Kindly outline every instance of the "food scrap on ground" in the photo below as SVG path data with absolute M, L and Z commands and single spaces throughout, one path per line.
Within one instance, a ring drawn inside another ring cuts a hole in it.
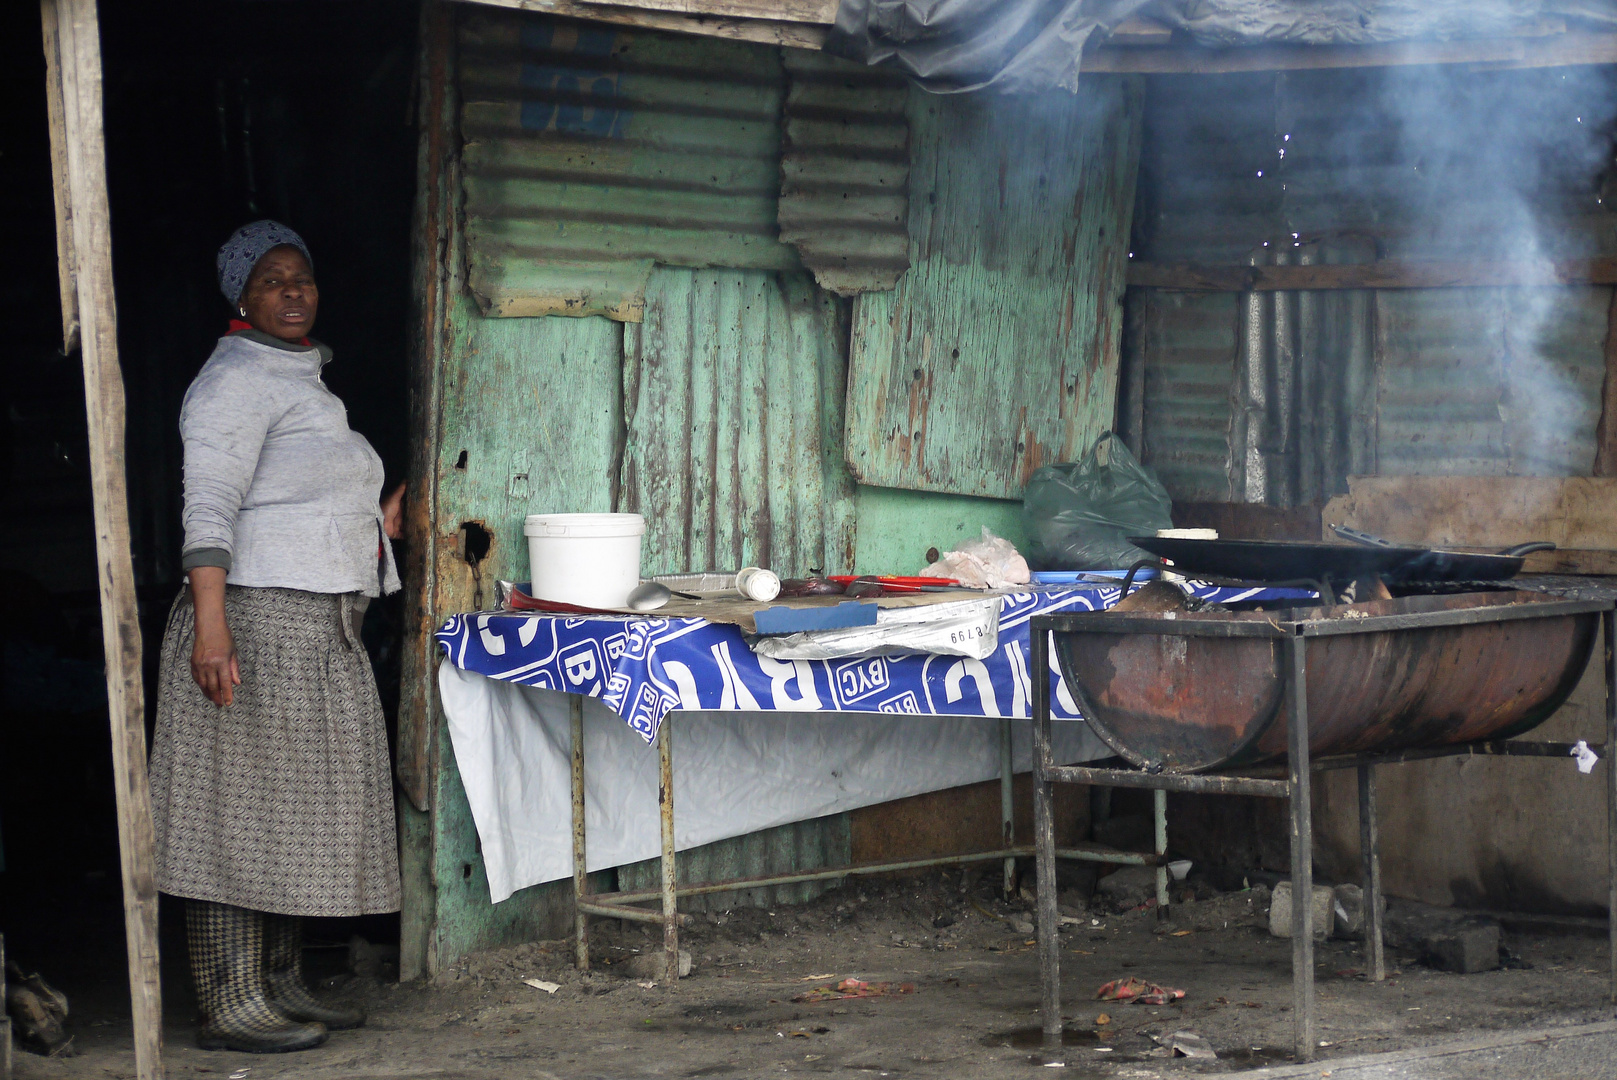
M 808 1002 L 909 994 L 913 994 L 916 989 L 914 983 L 868 982 L 849 977 L 832 986 L 818 987 L 792 997 L 793 1002 Z
M 1098 989 L 1095 996 L 1097 1000 L 1131 1001 L 1137 1004 L 1160 1005 L 1185 998 L 1185 990 L 1165 987 L 1133 976 L 1125 978 L 1108 982 Z

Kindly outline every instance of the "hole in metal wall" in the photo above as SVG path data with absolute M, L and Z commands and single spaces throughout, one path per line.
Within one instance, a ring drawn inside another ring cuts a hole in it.
M 468 459 L 468 451 L 462 449 L 453 467 L 458 470 L 464 471 L 467 467 Z
M 475 568 L 487 557 L 492 545 L 492 535 L 481 522 L 469 521 L 461 524 L 462 542 L 462 555 L 466 562 Z

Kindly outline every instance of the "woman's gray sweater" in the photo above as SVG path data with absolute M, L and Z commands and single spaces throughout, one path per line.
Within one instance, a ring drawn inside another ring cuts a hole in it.
M 184 448 L 183 569 L 208 565 L 225 567 L 229 585 L 286 588 L 322 593 L 358 592 L 372 597 L 401 588 L 391 548 L 383 531 L 379 500 L 384 477 L 383 463 L 364 437 L 349 428 L 344 404 L 322 384 L 320 373 L 330 354 L 323 346 L 291 346 L 258 331 L 244 330 L 225 335 L 186 393 L 180 419 Z

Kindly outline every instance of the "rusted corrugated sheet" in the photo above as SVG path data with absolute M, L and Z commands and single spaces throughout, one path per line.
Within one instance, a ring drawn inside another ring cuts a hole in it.
M 1018 499 L 1031 472 L 1047 462 L 1076 460 L 1113 421 L 1122 325 L 1121 301 L 1139 150 L 1140 87 L 1132 80 L 1097 77 L 1082 96 L 928 95 L 911 91 L 909 113 L 913 143 L 909 224 L 911 264 L 894 291 L 861 293 L 852 324 L 847 458 L 857 478 L 868 485 Z
M 800 266 L 795 250 L 777 239 L 776 203 L 780 190 L 780 119 L 785 78 L 777 50 L 741 42 L 622 29 L 531 14 L 480 12 L 466 17 L 461 34 L 463 169 L 470 287 L 487 315 L 508 316 L 604 314 L 622 320 L 639 319 L 646 277 L 654 263 L 788 270 Z
M 1376 472 L 1383 475 L 1589 475 L 1605 365 L 1603 348 L 1611 288 L 1592 287 L 1571 289 L 1463 289 L 1381 293 L 1377 300 L 1379 369 L 1376 424 Z
M 1604 152 L 1580 130 L 1610 117 L 1614 76 L 1608 72 L 1457 72 L 1353 70 L 1239 76 L 1220 80 L 1229 93 L 1205 94 L 1206 82 L 1182 78 L 1152 80 L 1134 255 L 1157 263 L 1362 262 L 1376 259 L 1526 260 L 1607 254 L 1617 246 L 1617 219 L 1597 197 Z M 1586 475 L 1591 469 L 1610 289 L 1584 288 L 1300 292 L 1246 297 L 1223 345 L 1234 361 L 1230 394 L 1239 403 L 1231 451 L 1232 499 L 1278 505 L 1308 503 L 1334 494 L 1347 474 Z M 1150 371 L 1184 366 L 1184 356 L 1219 350 L 1216 325 L 1152 318 L 1149 333 L 1131 336 L 1128 362 L 1144 364 L 1145 380 L 1145 456 L 1178 499 L 1206 499 L 1213 479 L 1203 430 L 1175 433 L 1183 405 Z M 1521 102 L 1533 102 L 1529 122 L 1521 124 Z
M 648 284 L 644 324 L 626 329 L 624 415 L 627 434 L 622 471 L 620 509 L 647 516 L 643 566 L 647 574 L 765 565 L 796 576 L 814 568 L 834 573 L 853 566 L 854 488 L 842 458 L 845 340 L 834 302 L 803 273 L 657 268 Z
M 779 218 L 781 240 L 795 247 L 821 287 L 844 296 L 870 290 L 890 290 L 909 264 L 907 237 L 909 159 L 906 82 L 887 73 L 819 53 L 787 48 L 784 53 L 788 84 L 785 106 Z
M 1231 500 L 1230 469 L 1231 384 L 1234 373 L 1234 353 L 1231 344 L 1237 317 L 1236 293 L 1178 293 L 1151 290 L 1138 298 L 1145 308 L 1135 344 L 1144 367 L 1144 424 L 1142 458 L 1179 500 L 1217 502 Z

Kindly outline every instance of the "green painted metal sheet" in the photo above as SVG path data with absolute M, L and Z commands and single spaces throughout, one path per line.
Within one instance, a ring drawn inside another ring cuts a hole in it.
M 788 83 L 783 119 L 784 130 L 779 217 L 781 239 L 795 247 L 821 287 L 841 295 L 892 288 L 909 264 L 907 236 L 909 159 L 906 82 L 886 72 L 807 50 L 784 49 Z
M 815 568 L 835 573 L 852 565 L 854 524 L 853 486 L 844 463 L 841 444 L 845 330 L 834 299 L 817 289 L 805 273 L 657 268 L 648 282 L 644 324 L 625 328 L 624 409 L 626 431 L 620 509 L 646 515 L 643 566 L 646 574 L 763 565 L 794 576 Z
M 438 467 L 438 522 L 443 541 L 453 547 L 462 522 L 475 521 L 490 531 L 494 543 L 479 571 L 485 584 L 484 603 L 491 603 L 494 577 L 526 580 L 529 565 L 523 523 L 529 513 L 610 511 L 621 417 L 619 394 L 622 347 L 622 325 L 603 318 L 487 319 L 462 295 L 453 314 L 455 338 L 443 377 L 441 434 Z M 440 572 L 441 614 L 470 609 L 472 578 L 465 560 L 454 557 Z
M 492 904 L 475 826 L 445 725 L 439 725 L 439 762 L 433 799 L 435 832 L 433 885 L 435 914 L 429 972 L 437 973 L 471 951 L 514 943 L 562 936 L 571 924 L 572 910 L 571 880 L 551 882 L 521 890 L 499 904 Z
M 451 307 L 442 364 L 436 471 L 437 508 L 432 539 L 436 574 L 432 607 L 437 618 L 491 604 L 496 578 L 527 579 L 528 559 L 522 521 L 531 512 L 610 510 L 621 421 L 619 398 L 623 327 L 605 318 L 487 319 L 463 292 Z M 412 907 L 431 902 L 431 928 L 426 971 L 436 972 L 471 950 L 563 934 L 572 914 L 568 883 L 532 887 L 492 906 L 476 833 L 445 725 L 438 719 L 435 736 L 429 869 L 419 868 L 420 852 L 411 855 Z M 486 528 L 493 541 L 476 571 L 465 559 L 462 526 L 469 522 Z M 413 894 L 430 885 L 430 898 Z
M 785 825 L 683 851 L 678 854 L 676 876 L 679 884 L 708 882 L 844 866 L 851 863 L 851 836 L 849 816 L 845 813 Z M 807 902 L 838 884 L 840 878 L 681 898 L 679 905 L 683 911 L 724 911 L 736 907 L 754 907 Z M 661 887 L 660 858 L 617 868 L 619 887 L 629 892 Z
M 1121 302 L 1139 151 L 1141 92 L 1137 79 L 1085 79 L 1085 93 L 1020 97 L 996 95 L 931 96 L 912 90 L 908 109 L 911 131 L 910 268 L 891 293 L 865 293 L 857 299 L 852 333 L 847 435 L 848 462 L 861 483 L 1000 498 L 1019 497 L 1030 473 L 1044 463 L 1076 459 L 1113 419 L 1122 321 Z
M 989 499 L 858 485 L 856 500 L 857 526 L 854 572 L 861 574 L 913 574 L 924 568 L 929 547 L 945 553 L 968 541 L 980 539 L 984 527 L 1026 551 L 1027 542 L 1021 516 L 1021 501 Z
M 640 317 L 645 280 L 654 264 L 789 269 L 800 266 L 795 249 L 779 241 L 775 205 L 780 192 L 781 111 L 785 79 L 778 51 L 755 44 L 619 28 L 516 12 L 479 12 L 464 19 L 461 34 L 461 120 L 469 283 L 485 314 L 496 316 L 593 315 L 633 321 Z

